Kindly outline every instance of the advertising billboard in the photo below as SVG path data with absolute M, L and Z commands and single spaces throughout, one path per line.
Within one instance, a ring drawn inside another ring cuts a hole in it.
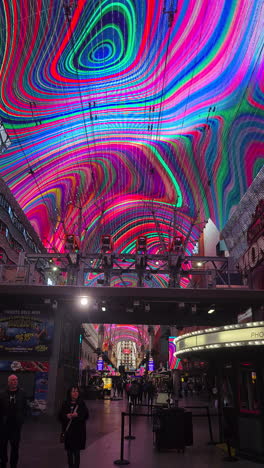
M 19 309 L 17 310 L 5 310 L 0 312 L 0 355 L 16 353 L 27 354 L 46 355 L 50 354 L 52 341 L 54 324 L 50 311 L 30 310 Z

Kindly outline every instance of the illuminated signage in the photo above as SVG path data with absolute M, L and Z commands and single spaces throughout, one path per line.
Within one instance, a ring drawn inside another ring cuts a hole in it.
M 123 348 L 122 353 L 126 354 L 130 354 L 131 353 L 131 349 L 127 348 Z
M 178 338 L 174 336 L 175 337 L 169 337 L 168 343 L 169 347 L 169 358 L 168 363 L 169 369 L 182 369 L 181 359 L 177 358 L 177 349 L 175 343 L 175 338 Z
M 98 357 L 97 364 L 97 370 L 100 371 L 104 370 L 104 362 L 102 357 Z
M 250 270 L 254 269 L 256 266 L 264 260 L 264 236 L 262 235 L 263 236 L 259 237 L 257 241 L 251 245 L 251 246 L 244 255 L 239 261 L 239 267 L 241 271 Z
M 259 238 L 260 235 L 264 233 L 264 200 L 260 200 L 257 206 L 254 214 L 252 218 L 252 222 L 248 228 L 247 235 L 247 239 L 248 245 L 250 245 Z
M 152 357 L 150 357 L 148 363 L 148 370 L 151 372 L 155 371 L 154 370 L 154 361 Z
M 242 272 L 248 270 L 252 270 L 260 263 L 264 260 L 264 200 L 260 200 L 252 217 L 252 221 L 247 231 L 247 240 L 249 247 L 247 251 L 239 261 L 239 267 Z
M 175 339 L 175 344 L 177 344 L 177 355 L 189 352 L 193 352 L 202 350 L 206 350 L 230 347 L 260 345 L 264 345 L 264 322 L 249 322 L 251 323 L 230 325 L 217 328 L 213 328 L 201 331 L 197 331 L 183 335 Z

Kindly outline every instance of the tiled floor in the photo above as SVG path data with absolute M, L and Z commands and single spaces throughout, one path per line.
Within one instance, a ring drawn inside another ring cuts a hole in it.
M 230 465 L 222 459 L 226 455 L 213 445 L 208 445 L 209 436 L 207 419 L 203 417 L 193 417 L 194 435 L 194 445 L 187 448 L 184 454 L 173 451 L 169 452 L 157 452 L 153 445 L 153 438 L 151 418 L 143 417 L 135 417 L 132 428 L 132 434 L 136 436 L 135 440 L 125 441 L 124 450 L 124 458 L 130 461 L 131 466 L 135 468 L 175 468 L 215 468 L 224 467 Z M 87 443 L 86 450 L 81 453 L 81 468 L 89 467 L 112 468 L 114 460 L 120 459 L 120 433 L 121 411 L 126 411 L 126 400 L 87 401 L 90 412 L 90 418 L 87 424 Z M 60 430 L 59 424 L 54 420 L 46 418 L 39 421 L 28 421 L 23 430 L 23 435 L 20 452 L 20 461 L 19 468 L 67 468 L 66 455 L 62 445 L 58 442 Z M 234 464 L 238 468 L 258 467 L 261 465 L 241 459 Z M 214 438 L 217 438 L 217 417 L 212 417 Z M 180 402 L 191 405 L 192 401 Z M 127 425 L 124 434 L 128 433 Z M 141 409 L 146 412 L 146 407 Z

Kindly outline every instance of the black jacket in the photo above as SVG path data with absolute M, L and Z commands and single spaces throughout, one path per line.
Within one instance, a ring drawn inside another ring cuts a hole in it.
M 27 402 L 25 393 L 20 389 L 15 392 L 11 392 L 7 390 L 0 394 L 0 426 L 2 429 L 11 422 L 12 426 L 20 429 L 23 424 L 26 416 L 27 410 Z
M 86 421 L 89 417 L 89 413 L 85 403 L 82 399 L 78 399 L 76 403 L 78 406 L 77 412 L 78 416 L 75 418 L 73 418 L 69 428 L 65 434 L 65 449 L 74 451 L 75 450 L 84 450 L 86 441 Z M 66 428 L 69 421 L 67 414 L 71 412 L 71 402 L 66 400 L 63 404 L 59 413 L 59 419 L 62 425 L 62 431 L 64 432 Z

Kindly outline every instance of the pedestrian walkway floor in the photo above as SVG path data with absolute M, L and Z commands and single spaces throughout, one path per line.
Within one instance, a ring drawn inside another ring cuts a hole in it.
M 153 445 L 153 438 L 151 418 L 143 417 L 135 417 L 133 422 L 132 433 L 137 439 L 130 441 L 125 440 L 124 449 L 124 458 L 130 461 L 131 467 L 136 468 L 190 468 L 213 468 L 228 467 L 230 463 L 223 460 L 226 455 L 214 445 L 208 445 L 209 437 L 207 418 L 203 417 L 193 418 L 194 432 L 194 446 L 186 448 L 184 455 L 176 451 L 162 452 L 157 452 Z M 112 468 L 114 460 L 120 459 L 120 434 L 121 412 L 127 410 L 127 404 L 125 400 L 98 400 L 86 402 L 90 412 L 90 417 L 87 423 L 87 440 L 86 449 L 81 452 L 81 468 L 91 467 Z M 24 425 L 21 443 L 19 468 L 67 468 L 66 455 L 63 446 L 59 442 L 60 426 L 54 418 L 43 417 L 37 421 L 31 420 Z M 251 461 L 240 459 L 235 463 L 236 468 L 250 468 L 259 467 L 260 465 Z M 217 418 L 213 417 L 213 433 L 215 440 L 217 437 Z M 125 432 L 126 436 L 128 432 L 128 424 L 126 424 Z M 145 407 L 142 411 L 147 411 Z

